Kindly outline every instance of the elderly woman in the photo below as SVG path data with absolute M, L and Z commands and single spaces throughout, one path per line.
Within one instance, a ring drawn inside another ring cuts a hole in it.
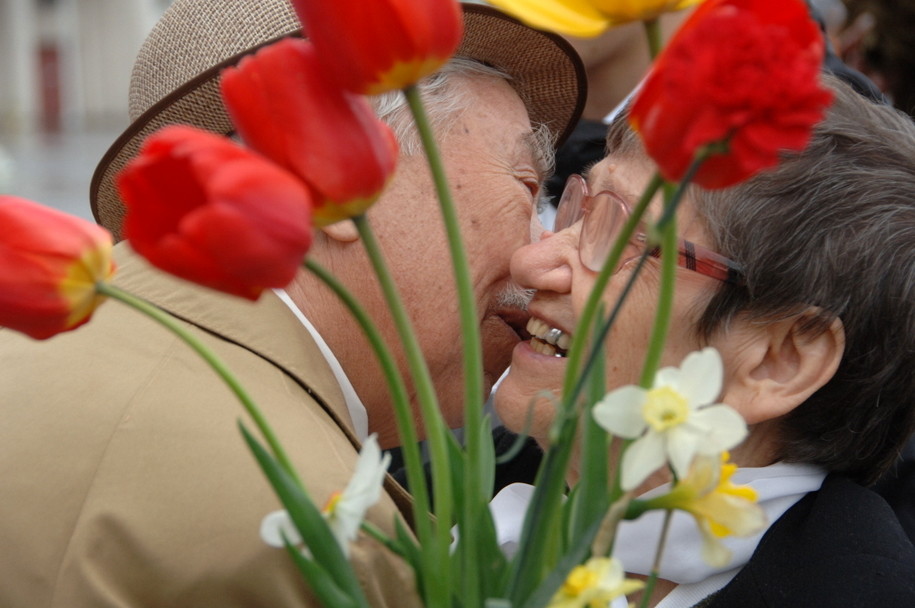
M 915 606 L 915 552 L 886 504 L 866 487 L 894 461 L 915 423 L 915 127 L 909 118 L 887 107 L 871 104 L 837 81 L 829 79 L 836 101 L 805 151 L 745 183 L 719 192 L 692 188 L 677 212 L 681 251 L 671 328 L 662 363 L 676 367 L 690 352 L 714 346 L 724 361 L 724 382 L 720 400 L 736 409 L 749 425 L 749 437 L 731 453 L 741 468 L 734 480 L 755 487 L 770 524 L 764 534 L 732 544 L 733 562 L 720 570 L 701 565 L 695 528 L 675 520 L 651 606 Z M 510 371 L 496 394 L 496 410 L 510 429 L 526 430 L 544 444 L 553 408 L 537 392 L 561 386 L 566 364 L 564 348 L 612 240 L 655 169 L 623 119 L 610 127 L 607 157 L 590 169 L 586 179 L 571 178 L 561 201 L 557 231 L 518 251 L 512 259 L 512 275 L 524 287 L 537 290 L 530 306 L 532 339 L 516 347 Z M 650 257 L 607 339 L 606 379 L 608 388 L 637 383 L 654 315 L 660 265 Z M 659 524 L 641 521 L 623 523 L 614 552 L 633 574 L 648 574 Z M 606 289 L 605 300 L 613 304 L 634 268 L 640 245 L 633 243 Z M 638 490 L 644 491 L 666 480 L 656 474 Z

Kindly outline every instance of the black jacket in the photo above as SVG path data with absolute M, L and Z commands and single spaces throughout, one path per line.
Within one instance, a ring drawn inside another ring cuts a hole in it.
M 915 608 L 915 550 L 891 509 L 881 497 L 840 475 L 832 474 L 827 477 L 820 490 L 809 494 L 790 509 L 770 527 L 748 563 L 728 585 L 699 604 L 702 608 L 851 607 Z

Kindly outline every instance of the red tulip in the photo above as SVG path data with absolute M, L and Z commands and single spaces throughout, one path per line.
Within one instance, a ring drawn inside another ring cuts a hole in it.
M 726 188 L 778 163 L 780 152 L 802 150 L 807 145 L 813 126 L 821 120 L 833 96 L 818 81 L 824 53 L 823 39 L 803 0 L 705 0 L 688 19 L 663 51 L 635 100 L 630 115 L 633 126 L 641 134 L 647 150 L 667 179 L 680 181 L 700 147 L 717 142 L 726 142 L 726 152 L 716 154 L 704 163 L 693 181 L 707 188 Z
M 284 39 L 242 60 L 237 67 L 225 69 L 222 76 L 222 93 L 231 118 L 246 144 L 303 179 L 313 190 L 314 199 L 313 222 L 320 227 L 364 212 L 380 194 L 396 165 L 397 145 L 392 131 L 375 116 L 366 98 L 344 91 L 328 81 L 320 69 L 313 44 L 301 39 Z
M 112 255 L 112 239 L 108 231 L 90 222 L 18 197 L 0 195 L 0 325 L 26 334 L 36 339 L 45 339 L 62 332 L 74 329 L 88 321 L 96 308 L 105 299 L 96 292 L 96 284 L 110 279 L 116 270 Z
M 370 95 L 403 88 L 436 71 L 455 52 L 463 33 L 462 13 L 459 4 L 453 0 L 291 0 L 307 36 L 312 40 L 329 75 L 343 87 L 355 92 Z
M 228 139 L 186 126 L 170 126 L 148 137 L 139 154 L 118 176 L 117 183 L 127 208 L 124 230 L 134 249 L 159 268 L 193 282 L 253 300 L 266 288 L 284 287 L 293 279 L 311 243 L 310 195 L 306 187 L 294 176 L 262 157 L 235 144 Z

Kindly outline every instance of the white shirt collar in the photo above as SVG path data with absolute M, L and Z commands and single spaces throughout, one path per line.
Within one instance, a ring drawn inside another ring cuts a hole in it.
M 332 372 L 340 387 L 351 419 L 356 437 L 361 441 L 365 441 L 368 435 L 368 427 L 367 412 L 362 402 L 338 360 L 318 331 L 307 318 L 284 289 L 274 289 L 275 294 L 286 304 L 312 336 L 320 351 L 330 367 Z
M 658 604 L 658 608 L 691 606 L 726 585 L 750 558 L 766 529 L 748 538 L 726 538 L 721 540 L 732 552 L 732 561 L 722 569 L 713 569 L 699 558 L 702 539 L 691 516 L 678 510 L 673 515 L 666 548 L 661 565 L 660 577 L 678 583 L 677 587 Z M 758 503 L 765 512 L 770 525 L 807 493 L 819 489 L 826 473 L 813 465 L 778 463 L 767 467 L 738 469 L 732 479 L 733 483 L 752 486 L 758 492 Z M 628 572 L 642 574 L 650 573 L 664 512 L 652 510 L 636 520 L 620 522 L 614 547 L 614 556 L 620 559 Z M 494 518 L 498 542 L 508 556 L 516 552 L 526 510 L 533 495 L 533 486 L 526 484 L 511 484 L 502 490 L 489 505 Z M 646 496 L 662 493 L 669 487 L 665 484 L 648 492 Z M 624 597 L 612 607 L 626 607 Z

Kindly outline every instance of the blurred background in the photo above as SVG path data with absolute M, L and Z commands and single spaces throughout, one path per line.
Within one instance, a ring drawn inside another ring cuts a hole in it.
M 172 0 L 0 0 L 0 192 L 26 197 L 91 219 L 88 198 L 89 184 L 96 164 L 127 124 L 127 94 L 133 61 L 142 41 Z M 897 107 L 915 114 L 915 0 L 808 0 L 819 10 L 835 52 L 853 67 L 870 77 Z M 572 41 L 585 58 L 593 90 L 603 92 L 589 97 L 586 117 L 598 121 L 640 80 L 648 60 L 634 56 L 633 40 L 643 42 L 640 28 L 633 23 L 589 41 Z M 597 143 L 602 150 L 602 132 Z
M 127 96 L 131 68 L 142 41 L 171 0 L 0 0 L 0 192 L 26 197 L 91 219 L 88 200 L 89 183 L 95 167 L 108 147 L 127 125 Z

